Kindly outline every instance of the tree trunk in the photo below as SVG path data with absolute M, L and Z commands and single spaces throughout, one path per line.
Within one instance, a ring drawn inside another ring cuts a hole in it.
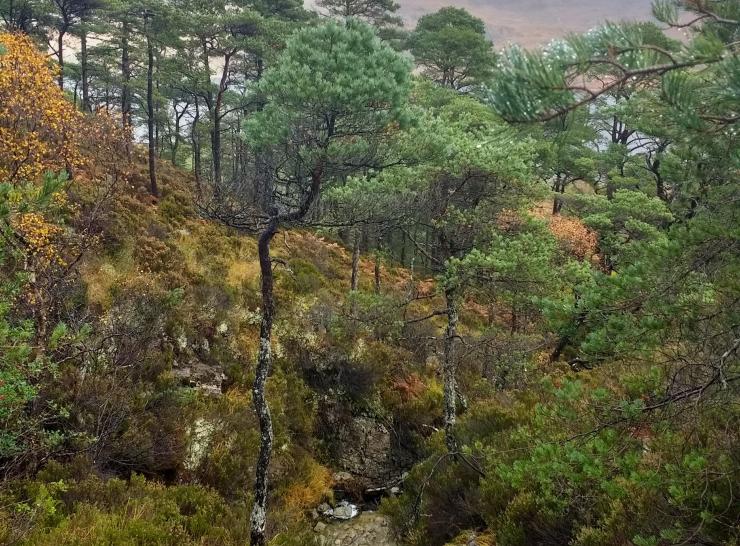
M 565 179 L 558 173 L 554 186 L 554 190 L 556 193 L 554 199 L 552 215 L 557 215 L 562 209 L 562 199 L 560 195 L 564 194 L 565 190 Z
M 272 421 L 266 398 L 266 384 L 272 363 L 271 340 L 273 321 L 275 309 L 273 276 L 270 249 L 270 244 L 276 233 L 281 220 L 275 206 L 270 206 L 271 219 L 259 239 L 258 249 L 261 277 L 261 287 L 263 312 L 260 331 L 260 346 L 252 392 L 254 408 L 257 414 L 260 428 L 260 444 L 253 495 L 254 499 L 250 527 L 250 546 L 264 546 L 266 542 L 265 532 L 268 489 L 268 472 L 274 440 Z M 284 222 L 295 222 L 304 218 L 320 194 L 325 162 L 321 160 L 315 167 L 312 173 L 312 184 L 308 195 L 295 212 L 282 216 Z
M 443 371 L 444 393 L 444 420 L 445 442 L 449 453 L 456 453 L 458 449 L 457 441 L 454 435 L 454 427 L 456 422 L 457 402 L 457 383 L 456 379 L 457 365 L 455 351 L 455 346 L 457 335 L 458 313 L 454 290 L 447 287 L 445 294 L 447 309 L 447 326 L 444 339 L 444 354 Z
M 224 66 L 216 97 L 216 103 L 213 109 L 213 118 L 211 128 L 211 153 L 213 157 L 213 182 L 217 189 L 221 184 L 223 173 L 221 166 L 221 109 L 223 105 L 224 95 L 227 88 L 231 63 L 231 59 L 236 51 L 235 50 L 224 55 Z
M 175 166 L 177 163 L 177 155 L 180 139 L 180 123 L 181 119 L 179 115 L 175 114 L 175 124 L 174 133 L 175 131 L 174 141 L 171 147 L 171 161 Z
M 195 100 L 195 113 L 191 127 L 191 137 L 193 153 L 193 166 L 197 192 L 199 197 L 202 193 L 201 184 L 201 175 L 202 169 L 201 165 L 202 159 L 200 141 L 197 133 L 200 116 L 200 108 L 199 99 L 196 95 Z
M 92 106 L 90 101 L 89 90 L 88 58 L 87 43 L 87 30 L 83 27 L 81 34 L 80 53 L 81 74 L 82 96 L 82 105 L 83 111 L 90 113 L 92 110 Z
M 131 94 L 130 87 L 131 73 L 130 50 L 129 44 L 130 26 L 129 22 L 124 22 L 122 26 L 122 43 L 121 66 L 122 79 L 121 100 L 121 106 L 122 124 L 125 128 L 131 125 Z
M 401 235 L 400 248 L 400 262 L 403 267 L 406 267 L 407 263 L 406 255 L 407 251 L 407 246 L 408 242 L 407 239 L 407 235 L 404 230 Z
M 260 333 L 260 347 L 252 392 L 254 407 L 258 417 L 261 434 L 254 489 L 254 503 L 251 516 L 250 543 L 253 546 L 264 546 L 266 542 L 265 532 L 266 522 L 266 510 L 268 491 L 268 472 L 274 439 L 271 415 L 267 403 L 265 389 L 272 362 L 271 339 L 275 305 L 274 303 L 272 263 L 270 253 L 270 244 L 277 231 L 277 219 L 273 217 L 260 237 L 258 246 L 261 275 L 261 286 L 263 309 Z
M 380 249 L 376 250 L 375 258 L 374 275 L 375 293 L 379 295 L 381 292 L 381 260 Z
M 64 54 L 63 50 L 64 46 L 63 40 L 65 35 L 66 30 L 60 30 L 58 37 L 57 49 L 58 62 L 59 66 L 58 85 L 60 89 L 64 90 Z
M 351 291 L 355 293 L 358 289 L 359 283 L 359 275 L 360 253 L 360 236 L 359 232 L 355 232 L 353 242 L 352 266 L 351 277 Z
M 220 187 L 222 177 L 221 162 L 221 131 L 219 114 L 216 111 L 212 124 L 211 137 L 212 159 L 214 183 L 217 188 Z
M 227 89 L 230 66 L 231 60 L 236 51 L 232 51 L 224 55 L 224 63 L 222 76 L 219 84 L 219 88 L 215 103 L 213 110 L 211 139 L 212 147 L 212 156 L 214 179 L 214 184 L 218 189 L 222 181 L 221 144 L 221 132 L 222 110 L 224 95 Z
M 150 191 L 155 197 L 159 196 L 156 173 L 156 147 L 155 124 L 154 97 L 154 83 L 153 79 L 154 63 L 154 48 L 150 36 L 147 35 L 147 51 L 148 55 L 147 78 L 147 105 L 148 147 L 149 176 L 150 180 Z
M 656 160 L 654 163 L 654 174 L 656 182 L 656 194 L 659 199 L 666 203 L 670 202 L 665 186 L 664 181 L 660 172 L 660 160 Z

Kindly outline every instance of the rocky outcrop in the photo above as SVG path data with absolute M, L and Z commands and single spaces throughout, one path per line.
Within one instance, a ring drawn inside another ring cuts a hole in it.
M 357 478 L 364 479 L 368 486 L 378 486 L 392 479 L 396 471 L 390 432 L 385 425 L 367 417 L 355 417 L 337 431 L 338 441 L 336 454 L 338 466 L 344 471 Z
M 203 362 L 195 358 L 190 358 L 184 361 L 175 361 L 173 364 L 173 374 L 180 384 L 194 388 L 211 395 L 218 395 L 222 394 L 222 386 L 226 378 L 221 367 L 213 364 Z
M 360 495 L 369 490 L 381 490 L 397 485 L 405 469 L 411 460 L 409 455 L 396 441 L 392 430 L 385 424 L 374 418 L 367 416 L 356 416 L 341 414 L 334 405 L 322 413 L 325 438 L 331 447 L 331 460 L 328 464 L 336 471 L 334 478 L 336 489 L 352 494 Z
M 197 341 L 188 339 L 184 333 L 180 333 L 175 340 L 175 357 L 173 361 L 172 373 L 181 385 L 197 389 L 207 394 L 214 395 L 220 395 L 223 391 L 223 385 L 226 380 L 223 368 L 211 355 L 211 342 L 205 337 Z M 227 336 L 228 326 L 223 322 L 217 328 L 213 335 L 217 334 L 221 337 Z

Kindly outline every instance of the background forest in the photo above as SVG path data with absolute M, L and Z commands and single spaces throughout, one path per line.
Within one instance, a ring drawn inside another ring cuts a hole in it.
M 0 0 L 0 377 L 0 544 L 17 545 L 481 545 L 737 545 L 740 541 L 740 358 L 740 145 L 740 0 L 657 0 L 653 22 L 608 24 L 534 50 L 493 48 L 482 21 L 461 8 L 443 8 L 406 29 L 393 0 L 319 0 L 317 14 L 297 0 Z M 350 501 L 366 512 L 343 524 Z

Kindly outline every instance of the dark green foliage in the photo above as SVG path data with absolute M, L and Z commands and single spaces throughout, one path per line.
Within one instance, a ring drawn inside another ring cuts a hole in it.
M 492 45 L 485 36 L 485 27 L 483 21 L 473 16 L 463 9 L 448 7 L 434 13 L 421 17 L 414 31 L 410 36 L 408 42 L 409 47 L 419 65 L 424 68 L 426 75 L 439 84 L 459 91 L 468 90 L 479 84 L 485 83 L 491 73 L 495 60 Z
M 318 5 L 327 10 L 330 15 L 345 19 L 356 18 L 367 22 L 377 27 L 399 26 L 403 23 L 400 18 L 394 15 L 401 6 L 393 0 L 319 0 Z

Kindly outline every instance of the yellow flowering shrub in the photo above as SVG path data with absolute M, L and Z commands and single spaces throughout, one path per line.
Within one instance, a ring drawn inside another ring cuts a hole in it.
M 0 33 L 0 125 L 0 181 L 15 183 L 23 181 L 37 181 L 45 171 L 73 171 L 84 164 L 78 143 L 81 114 L 77 112 L 55 83 L 56 69 L 50 65 L 46 56 L 36 48 L 29 38 L 21 34 Z
M 67 264 L 59 251 L 59 246 L 55 244 L 64 233 L 61 227 L 46 220 L 42 214 L 35 212 L 19 213 L 12 217 L 12 225 L 16 232 L 23 238 L 31 258 L 40 266 L 58 265 L 63 267 Z

